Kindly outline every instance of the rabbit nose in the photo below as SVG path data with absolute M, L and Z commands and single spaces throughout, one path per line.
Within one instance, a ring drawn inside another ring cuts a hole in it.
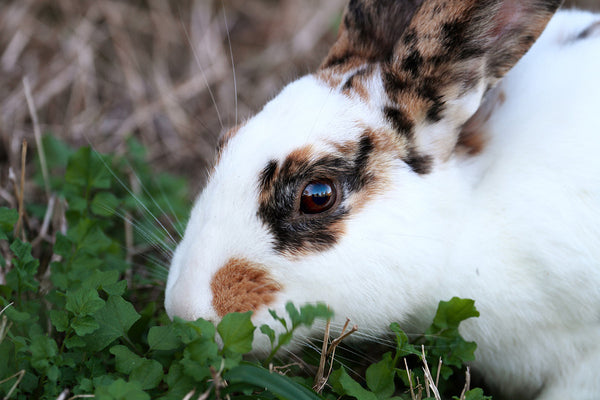
M 211 321 L 217 321 L 218 317 L 210 304 L 210 294 L 207 287 L 203 289 L 201 286 L 197 285 L 193 279 L 179 277 L 172 286 L 168 285 L 165 295 L 165 309 L 170 319 L 172 319 L 176 316 L 188 321 L 194 321 L 199 318 Z
M 223 317 L 226 313 L 239 312 L 254 311 L 263 306 L 267 306 L 273 302 L 277 294 L 281 289 L 281 285 L 273 279 L 267 271 L 266 266 L 243 259 L 237 258 L 232 258 L 220 269 L 216 273 L 211 280 L 212 304 L 214 309 L 219 317 Z
M 193 321 L 197 319 L 195 315 L 196 315 L 192 307 L 188 304 L 182 301 L 173 301 L 165 300 L 165 307 L 167 314 L 171 320 L 176 316 L 183 319 L 187 321 Z

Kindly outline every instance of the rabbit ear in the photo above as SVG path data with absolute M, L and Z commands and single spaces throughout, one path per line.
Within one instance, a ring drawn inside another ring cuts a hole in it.
M 395 46 L 411 19 L 416 10 L 423 0 L 350 0 L 345 10 L 336 41 L 321 66 L 322 69 L 338 65 L 348 65 L 356 62 L 360 64 L 365 61 L 376 62 L 390 60 Z
M 363 85 L 359 93 L 366 101 L 383 104 L 383 113 L 398 133 L 406 137 L 421 156 L 445 160 L 454 149 L 461 126 L 476 112 L 485 93 L 509 71 L 534 43 L 560 5 L 562 0 L 425 0 L 418 6 L 414 1 L 351 1 L 345 13 L 339 36 L 322 66 L 321 76 L 343 76 L 339 87 L 347 91 L 355 84 L 357 72 L 374 70 L 383 84 L 386 99 L 368 98 L 375 93 L 363 89 L 373 85 Z

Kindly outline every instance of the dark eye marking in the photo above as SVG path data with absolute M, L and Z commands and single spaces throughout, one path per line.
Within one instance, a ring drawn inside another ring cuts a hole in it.
M 275 251 L 291 255 L 297 255 L 326 250 L 338 242 L 344 231 L 344 222 L 351 210 L 351 205 L 346 201 L 351 195 L 361 193 L 369 188 L 376 180 L 374 174 L 369 168 L 369 160 L 375 150 L 370 138 L 366 134 L 357 142 L 352 142 L 345 146 L 340 146 L 344 151 L 316 158 L 310 147 L 293 151 L 283 162 L 269 161 L 258 178 L 259 196 L 259 205 L 257 215 L 273 235 L 274 239 L 273 247 Z
M 276 173 L 277 169 L 277 160 L 271 160 L 267 165 L 261 172 L 259 179 L 259 184 L 261 192 L 268 190 L 269 186 L 271 185 Z
M 300 197 L 300 211 L 305 214 L 320 214 L 332 208 L 336 201 L 337 195 L 337 191 L 333 183 L 328 179 L 320 179 L 309 182 L 304 188 Z

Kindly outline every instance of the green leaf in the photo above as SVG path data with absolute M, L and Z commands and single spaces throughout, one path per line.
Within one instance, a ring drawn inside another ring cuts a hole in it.
M 366 380 L 368 388 L 379 398 L 387 398 L 393 395 L 395 388 L 394 380 L 395 372 L 391 353 L 385 353 L 381 361 L 368 367 L 366 374 Z
M 86 346 L 87 344 L 85 340 L 82 337 L 78 336 L 72 336 L 66 339 L 65 340 L 65 346 L 69 349 L 82 348 Z
M 15 256 L 23 263 L 27 263 L 31 261 L 36 261 L 31 254 L 32 247 L 30 243 L 23 242 L 18 239 L 11 244 L 10 248 Z
M 485 396 L 483 390 L 479 388 L 475 388 L 466 392 L 465 395 L 464 400 L 492 400 L 492 397 L 488 396 Z M 459 398 L 455 396 L 455 397 L 452 398 L 458 400 Z
M 69 320 L 67 312 L 63 310 L 50 310 L 50 318 L 53 324 L 58 332 L 63 332 L 67 330 L 69 325 Z
M 287 328 L 287 323 L 285 319 L 277 315 L 277 313 L 273 310 L 270 309 L 268 310 L 273 319 L 281 323 L 286 330 Z
M 103 308 L 97 311 L 94 316 L 100 327 L 95 333 L 92 338 L 89 339 L 88 343 L 92 349 L 99 350 L 104 348 L 117 338 L 125 337 L 131 326 L 141 317 L 135 310 L 132 304 L 126 301 L 121 296 L 110 296 Z
M 65 181 L 70 184 L 76 185 L 89 190 L 90 188 L 107 189 L 110 187 L 110 173 L 98 154 L 89 147 L 82 147 L 72 155 L 69 158 L 65 175 Z
M 182 342 L 178 336 L 175 328 L 172 324 L 165 326 L 155 326 L 150 328 L 148 334 L 148 343 L 151 350 L 172 350 L 176 349 L 182 345 Z
M 59 232 L 56 234 L 56 238 L 55 243 L 53 249 L 55 254 L 60 255 L 64 257 L 69 257 L 73 250 L 73 245 L 72 241 L 65 236 Z
M 46 375 L 50 381 L 55 382 L 57 382 L 60 377 L 61 374 L 59 369 L 56 365 L 52 365 L 51 368 L 50 366 L 46 372 Z
M 32 247 L 30 243 L 23 242 L 17 238 L 9 247 L 15 256 L 12 261 L 14 268 L 6 274 L 6 283 L 14 290 L 19 292 L 24 290 L 37 291 L 39 284 L 35 278 L 39 265 L 39 261 L 32 256 L 31 253 Z
M 286 302 L 285 308 L 289 316 L 292 323 L 292 327 L 296 327 L 302 323 L 302 318 L 301 318 L 299 310 L 297 309 L 296 308 L 292 302 L 288 302 L 287 304 Z
M 105 285 L 113 284 L 118 282 L 119 276 L 119 272 L 114 270 L 109 271 L 96 271 L 90 276 L 82 283 L 82 286 L 95 291 L 100 289 Z
M 7 234 L 12 232 L 15 224 L 18 219 L 18 214 L 17 210 L 4 207 L 0 207 L 0 239 L 7 239 Z
M 69 156 L 74 152 L 70 147 L 60 140 L 53 135 L 45 134 L 42 138 L 42 145 L 44 149 L 46 157 L 46 161 L 49 168 L 65 167 L 68 161 Z
M 91 315 L 103 307 L 105 302 L 99 296 L 96 290 L 91 290 L 85 287 L 83 287 L 73 292 L 67 292 L 66 309 L 72 312 L 76 315 L 81 316 Z
M 474 305 L 474 301 L 470 299 L 462 299 L 454 296 L 450 301 L 440 301 L 436 314 L 433 321 L 433 326 L 440 329 L 448 329 L 457 328 L 462 321 L 472 317 L 477 317 L 480 315 Z
M 136 381 L 126 382 L 122 379 L 118 379 L 107 386 L 100 386 L 96 388 L 95 395 L 95 400 L 149 400 L 150 396 L 146 393 L 143 390 L 140 383 Z
M 407 356 L 411 354 L 421 356 L 421 353 L 417 346 L 410 343 L 408 337 L 404 331 L 400 327 L 398 323 L 391 323 L 390 328 L 394 333 L 396 337 L 396 347 L 397 357 L 403 357 Z
M 21 323 L 30 320 L 31 316 L 30 314 L 26 312 L 19 311 L 12 306 L 6 309 L 4 314 L 6 315 L 8 319 L 16 323 Z
M 95 256 L 107 250 L 112 243 L 112 240 L 108 237 L 106 235 L 96 223 L 95 221 L 85 218 L 81 218 L 78 222 L 75 228 L 69 230 L 67 235 L 72 242 L 77 243 L 77 249 L 82 249 Z
M 255 328 L 251 321 L 252 311 L 244 313 L 232 313 L 225 315 L 218 325 L 217 330 L 223 341 L 224 347 L 225 350 L 233 353 L 242 354 L 249 353 L 252 349 L 252 344 Z
M 129 374 L 137 367 L 143 364 L 143 358 L 134 353 L 125 346 L 121 345 L 115 345 L 110 348 L 109 352 L 115 356 L 115 362 L 116 370 L 124 374 Z
M 332 385 L 335 392 L 341 395 L 348 395 L 360 400 L 378 400 L 376 395 L 364 388 L 357 382 L 348 375 L 343 367 L 333 372 L 330 377 L 330 382 Z
M 125 292 L 127 288 L 127 282 L 124 280 L 122 280 L 117 282 L 109 284 L 103 283 L 101 287 L 101 288 L 106 294 L 111 295 L 118 296 L 122 296 Z
M 33 337 L 29 349 L 31 353 L 31 365 L 41 372 L 46 372 L 47 368 L 49 367 L 52 360 L 58 353 L 58 348 L 56 343 L 53 339 L 43 335 L 38 335 Z
M 185 358 L 198 363 L 205 366 L 205 365 L 210 363 L 219 359 L 218 354 L 219 346 L 213 341 L 208 340 L 201 338 L 192 342 L 187 345 L 184 351 L 184 358 Z
M 301 324 L 305 326 L 310 326 L 314 324 L 315 319 L 319 318 L 325 320 L 329 318 L 333 317 L 334 313 L 330 310 L 328 306 L 322 303 L 318 303 L 316 304 L 306 304 L 300 308 L 300 316 Z
M 180 364 L 175 362 L 171 364 L 165 380 L 169 388 L 168 395 L 162 399 L 170 399 L 179 400 L 184 398 L 196 386 L 194 381 L 184 373 L 184 367 Z
M 286 400 L 318 400 L 323 398 L 311 390 L 295 382 L 289 378 L 274 372 L 270 372 L 267 370 L 258 366 L 250 364 L 243 364 L 234 368 L 225 374 L 225 378 L 232 383 L 242 383 L 250 384 L 262 389 L 263 388 L 277 396 L 278 398 Z
M 264 324 L 260 326 L 260 330 L 263 334 L 267 335 L 269 339 L 272 346 L 275 344 L 275 332 L 272 328 L 265 324 Z
M 105 191 L 96 194 L 93 199 L 91 203 L 91 209 L 94 214 L 104 217 L 109 217 L 113 215 L 116 211 L 119 205 L 119 200 L 112 193 Z
M 95 319 L 92 316 L 87 315 L 83 316 L 76 316 L 71 322 L 71 326 L 75 331 L 77 335 L 82 336 L 92 333 L 97 330 L 99 326 Z
M 177 334 L 181 339 L 184 344 L 187 344 L 195 341 L 199 338 L 203 338 L 214 342 L 214 339 L 216 331 L 215 326 L 211 322 L 201 319 L 194 321 L 185 321 L 178 317 L 174 317 L 174 324 Z
M 158 386 L 162 379 L 164 375 L 163 369 L 161 365 L 158 361 L 154 360 L 143 359 L 140 365 L 134 368 L 129 377 L 130 381 L 138 381 L 141 385 L 142 389 L 147 390 L 152 389 Z

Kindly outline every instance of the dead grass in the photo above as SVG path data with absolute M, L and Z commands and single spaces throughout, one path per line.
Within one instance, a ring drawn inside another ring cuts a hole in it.
M 77 146 L 92 142 L 99 151 L 122 153 L 124 137 L 135 135 L 148 147 L 151 161 L 157 170 L 167 170 L 188 175 L 196 192 L 203 183 L 206 168 L 213 158 L 216 139 L 224 127 L 229 127 L 255 112 L 288 81 L 315 68 L 334 39 L 341 10 L 346 0 L 306 0 L 301 2 L 289 0 L 143 0 L 129 1 L 107 0 L 4 0 L 0 11 L 0 187 L 6 187 L 9 164 L 18 170 L 22 139 L 34 144 L 34 128 L 27 104 L 23 81 L 27 77 L 42 132 L 51 132 Z M 569 1 L 583 7 L 600 9 L 599 0 Z
M 6 165 L 17 166 L 22 138 L 33 144 L 33 127 L 26 101 L 23 78 L 28 78 L 42 132 L 51 132 L 76 145 L 83 145 L 90 141 L 101 151 L 120 152 L 125 136 L 133 134 L 148 147 L 151 161 L 157 168 L 186 173 L 198 188 L 204 175 L 203 170 L 212 159 L 217 137 L 223 128 L 230 126 L 254 113 L 290 79 L 314 69 L 335 36 L 337 20 L 344 0 L 321 2 L 313 0 L 303 2 L 254 0 L 210 1 L 173 1 L 59 0 L 50 2 L 38 0 L 4 1 L 0 15 L 0 121 L 2 177 L 6 178 Z M 233 77 L 232 58 L 236 73 Z

